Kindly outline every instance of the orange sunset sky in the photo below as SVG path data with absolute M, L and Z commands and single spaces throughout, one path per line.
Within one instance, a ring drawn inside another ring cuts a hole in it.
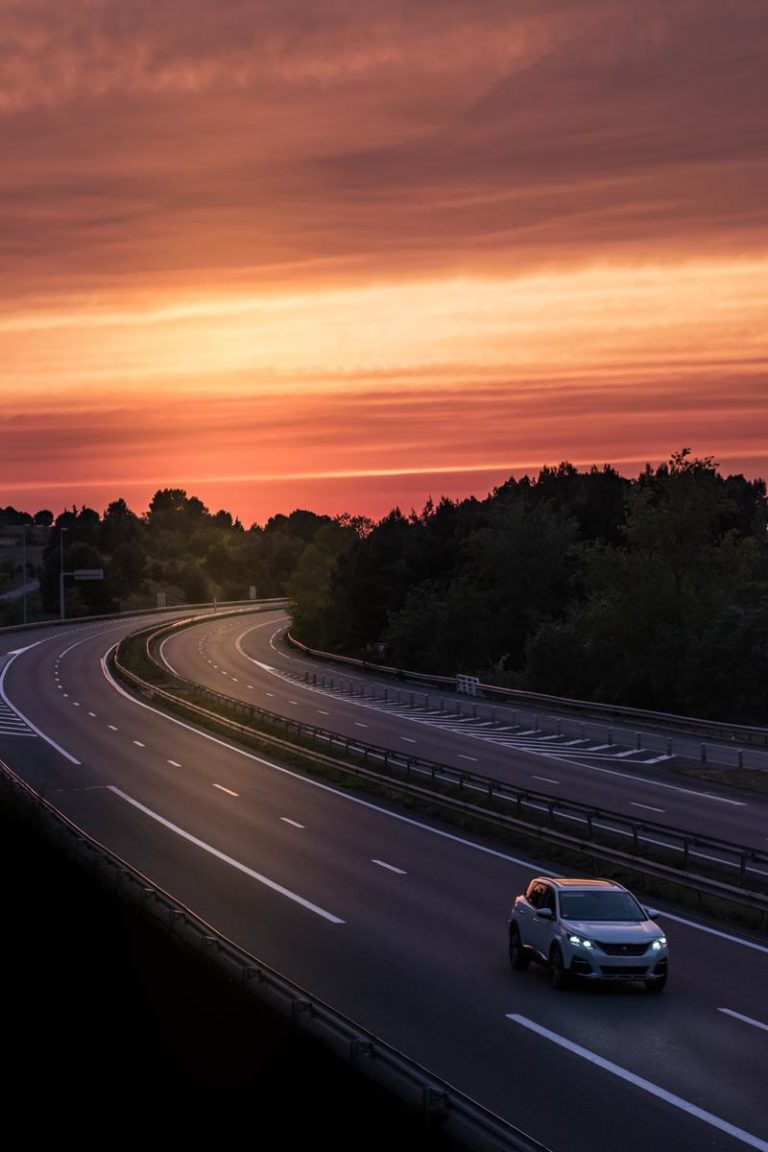
M 297 508 L 380 518 L 397 505 L 406 513 L 441 497 L 485 496 L 505 479 L 567 460 L 581 468 L 609 463 L 630 477 L 685 447 L 749 478 L 768 477 L 768 2 L 756 0 L 0 0 L 0 504 L 31 512 L 85 505 L 100 511 L 120 496 L 139 514 L 159 487 L 179 487 L 250 525 Z

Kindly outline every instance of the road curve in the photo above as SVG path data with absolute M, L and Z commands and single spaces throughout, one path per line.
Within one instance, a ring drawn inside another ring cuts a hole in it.
M 302 776 L 165 716 L 120 690 L 106 672 L 103 658 L 119 637 L 138 628 L 136 620 L 93 622 L 2 637 L 0 651 L 0 756 L 72 820 L 263 961 L 557 1152 L 646 1152 L 651 1147 L 687 1152 L 768 1149 L 768 1122 L 763 1104 L 768 1022 L 764 993 L 768 946 L 716 930 L 666 908 L 660 917 L 671 939 L 671 983 L 662 997 L 629 987 L 554 993 L 541 972 L 512 973 L 506 959 L 506 917 L 512 897 L 542 862 L 513 856 Z M 255 665 L 245 635 L 277 633 L 281 618 L 275 613 L 243 619 L 215 619 L 192 630 L 200 662 L 218 663 L 220 691 Z M 298 708 L 323 708 L 317 693 L 298 693 L 297 682 L 271 676 Z M 168 660 L 186 665 L 192 654 L 168 645 Z

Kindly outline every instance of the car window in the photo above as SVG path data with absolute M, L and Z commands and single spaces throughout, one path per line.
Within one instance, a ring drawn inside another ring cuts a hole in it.
M 561 914 L 565 919 L 576 920 L 610 922 L 608 921 L 636 922 L 646 918 L 636 900 L 628 892 L 604 891 L 591 891 L 589 892 L 569 892 L 561 895 Z
M 544 886 L 539 882 L 533 882 L 529 888 L 527 895 L 527 899 L 531 906 L 538 909 L 541 905 L 541 901 L 544 893 Z
M 554 890 L 549 886 L 544 886 L 544 890 L 542 894 L 542 898 L 539 907 L 542 908 L 548 908 L 553 912 L 553 916 L 556 912 L 556 899 Z

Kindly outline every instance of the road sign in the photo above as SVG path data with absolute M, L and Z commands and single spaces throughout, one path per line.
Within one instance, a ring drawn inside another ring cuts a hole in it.
M 104 573 L 103 569 L 100 568 L 96 569 L 77 569 L 73 570 L 72 574 L 75 579 L 82 580 L 100 580 L 104 578 Z

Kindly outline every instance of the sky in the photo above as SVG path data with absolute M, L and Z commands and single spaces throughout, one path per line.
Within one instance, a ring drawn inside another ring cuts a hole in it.
M 393 509 L 421 511 L 427 500 L 482 498 L 506 480 L 566 461 L 581 469 L 609 464 L 630 478 L 685 448 L 747 478 L 768 477 L 768 2 L 760 0 L 155 0 L 0 0 L 0 507 L 103 510 L 118 497 L 141 514 L 158 488 L 178 487 L 250 525 L 299 509 L 380 519 Z

